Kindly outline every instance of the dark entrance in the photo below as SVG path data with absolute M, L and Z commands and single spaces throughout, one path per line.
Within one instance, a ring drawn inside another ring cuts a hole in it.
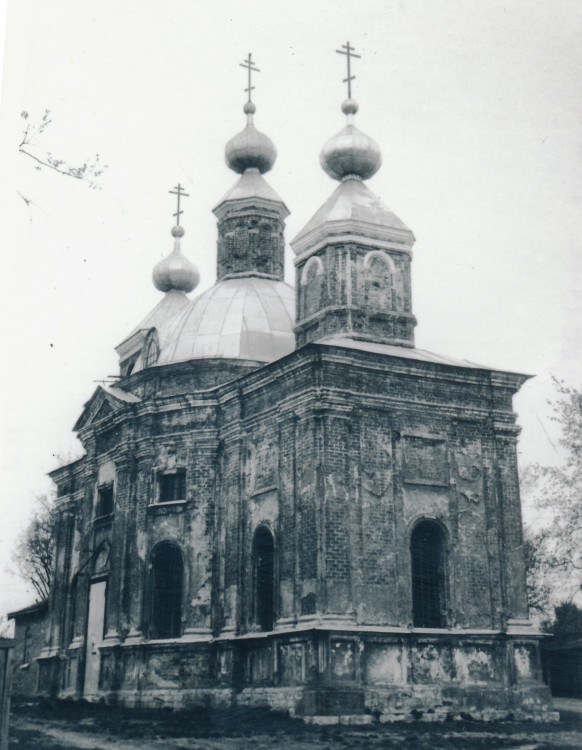
M 437 628 L 446 627 L 446 584 L 445 561 L 445 542 L 443 533 L 439 525 L 432 521 L 427 520 L 419 523 L 414 529 L 411 536 L 412 592 L 413 608 L 413 623 L 414 627 Z
M 269 631 L 273 629 L 274 619 L 274 540 L 271 532 L 266 526 L 260 526 L 255 533 L 253 541 L 253 561 L 255 588 L 255 613 L 256 621 L 262 631 Z

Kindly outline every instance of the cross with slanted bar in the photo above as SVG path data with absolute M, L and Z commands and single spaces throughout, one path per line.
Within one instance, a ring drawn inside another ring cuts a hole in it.
M 179 182 L 175 189 L 168 192 L 177 196 L 177 212 L 172 215 L 176 217 L 176 225 L 179 225 L 180 221 L 180 215 L 184 212 L 180 210 L 180 203 L 181 197 L 189 197 L 189 194 L 185 193 L 183 188 Z
M 251 94 L 255 87 L 251 85 L 251 78 L 252 72 L 260 72 L 260 69 L 254 66 L 254 62 L 252 60 L 252 53 L 249 52 L 248 57 L 240 66 L 248 69 L 248 88 L 244 89 L 248 94 L 248 101 L 251 102 L 252 101 Z
M 347 56 L 347 78 L 342 81 L 347 82 L 348 86 L 348 98 L 351 99 L 351 81 L 355 79 L 356 76 L 351 76 L 351 58 L 357 58 L 361 59 L 361 56 L 354 53 L 355 48 L 351 47 L 349 41 L 345 44 L 347 45 L 342 45 L 342 50 L 336 50 L 337 53 Z

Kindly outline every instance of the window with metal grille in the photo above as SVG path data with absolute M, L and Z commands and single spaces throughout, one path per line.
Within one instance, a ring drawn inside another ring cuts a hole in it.
M 183 563 L 181 551 L 173 543 L 160 543 L 154 550 L 151 560 L 151 605 L 150 638 L 159 639 L 177 638 L 181 636 L 182 622 Z
M 411 539 L 413 625 L 417 627 L 434 628 L 441 628 L 446 627 L 446 554 L 444 534 L 439 525 L 432 521 L 426 520 L 421 522 L 413 529 Z
M 274 588 L 275 582 L 274 571 L 275 555 L 273 534 L 266 526 L 260 526 L 255 533 L 253 541 L 253 564 L 255 599 L 255 620 L 262 631 L 269 631 L 273 629 L 274 619 Z
M 182 500 L 186 500 L 186 471 L 181 469 L 171 473 L 159 474 L 158 478 L 159 488 L 159 493 L 158 502 L 162 503 Z
M 98 488 L 98 498 L 96 512 L 96 516 L 99 517 L 106 516 L 112 514 L 114 510 L 114 493 L 112 484 L 104 485 Z

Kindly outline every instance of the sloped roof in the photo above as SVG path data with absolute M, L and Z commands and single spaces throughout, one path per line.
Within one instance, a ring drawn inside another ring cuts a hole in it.
M 115 411 L 121 409 L 123 404 L 139 403 L 141 399 L 133 393 L 127 392 L 115 387 L 104 385 L 97 386 L 91 397 L 85 404 L 82 412 L 72 430 L 77 431 L 98 417 L 99 412 L 106 402 L 110 411 Z
M 169 324 L 181 310 L 188 306 L 190 300 L 183 291 L 171 290 L 165 294 L 161 300 L 116 348 L 121 360 L 124 360 L 142 347 L 145 336 L 151 328 L 156 328 L 161 346 L 163 344 L 167 329 Z
M 329 337 L 315 342 L 319 344 L 363 351 L 414 360 L 474 369 L 492 370 L 495 369 L 466 360 L 453 358 L 447 355 L 440 355 L 426 350 L 420 349 L 353 339 L 346 337 Z
M 330 234 L 358 233 L 372 239 L 406 241 L 409 245 L 415 240 L 411 231 L 361 180 L 347 179 L 341 183 L 330 197 L 292 241 L 291 246 L 298 255 L 308 246 L 313 245 Z
M 289 213 L 283 201 L 262 175 L 257 171 L 249 171 L 244 173 L 234 185 L 223 197 L 213 209 L 214 213 L 219 212 L 220 207 L 226 202 L 234 201 L 257 200 L 269 201 L 283 205 L 285 216 Z
M 42 600 L 41 602 L 37 602 L 33 604 L 16 611 L 10 612 L 6 615 L 8 619 L 13 619 L 17 617 L 29 615 L 39 613 L 44 611 L 48 609 L 48 600 Z

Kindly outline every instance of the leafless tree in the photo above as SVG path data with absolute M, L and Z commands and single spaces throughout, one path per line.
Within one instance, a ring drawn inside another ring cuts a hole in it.
M 50 590 L 53 572 L 53 535 L 56 519 L 53 498 L 44 495 L 38 497 L 36 510 L 33 517 L 18 539 L 13 558 L 17 574 L 33 586 L 40 602 L 47 598 Z

